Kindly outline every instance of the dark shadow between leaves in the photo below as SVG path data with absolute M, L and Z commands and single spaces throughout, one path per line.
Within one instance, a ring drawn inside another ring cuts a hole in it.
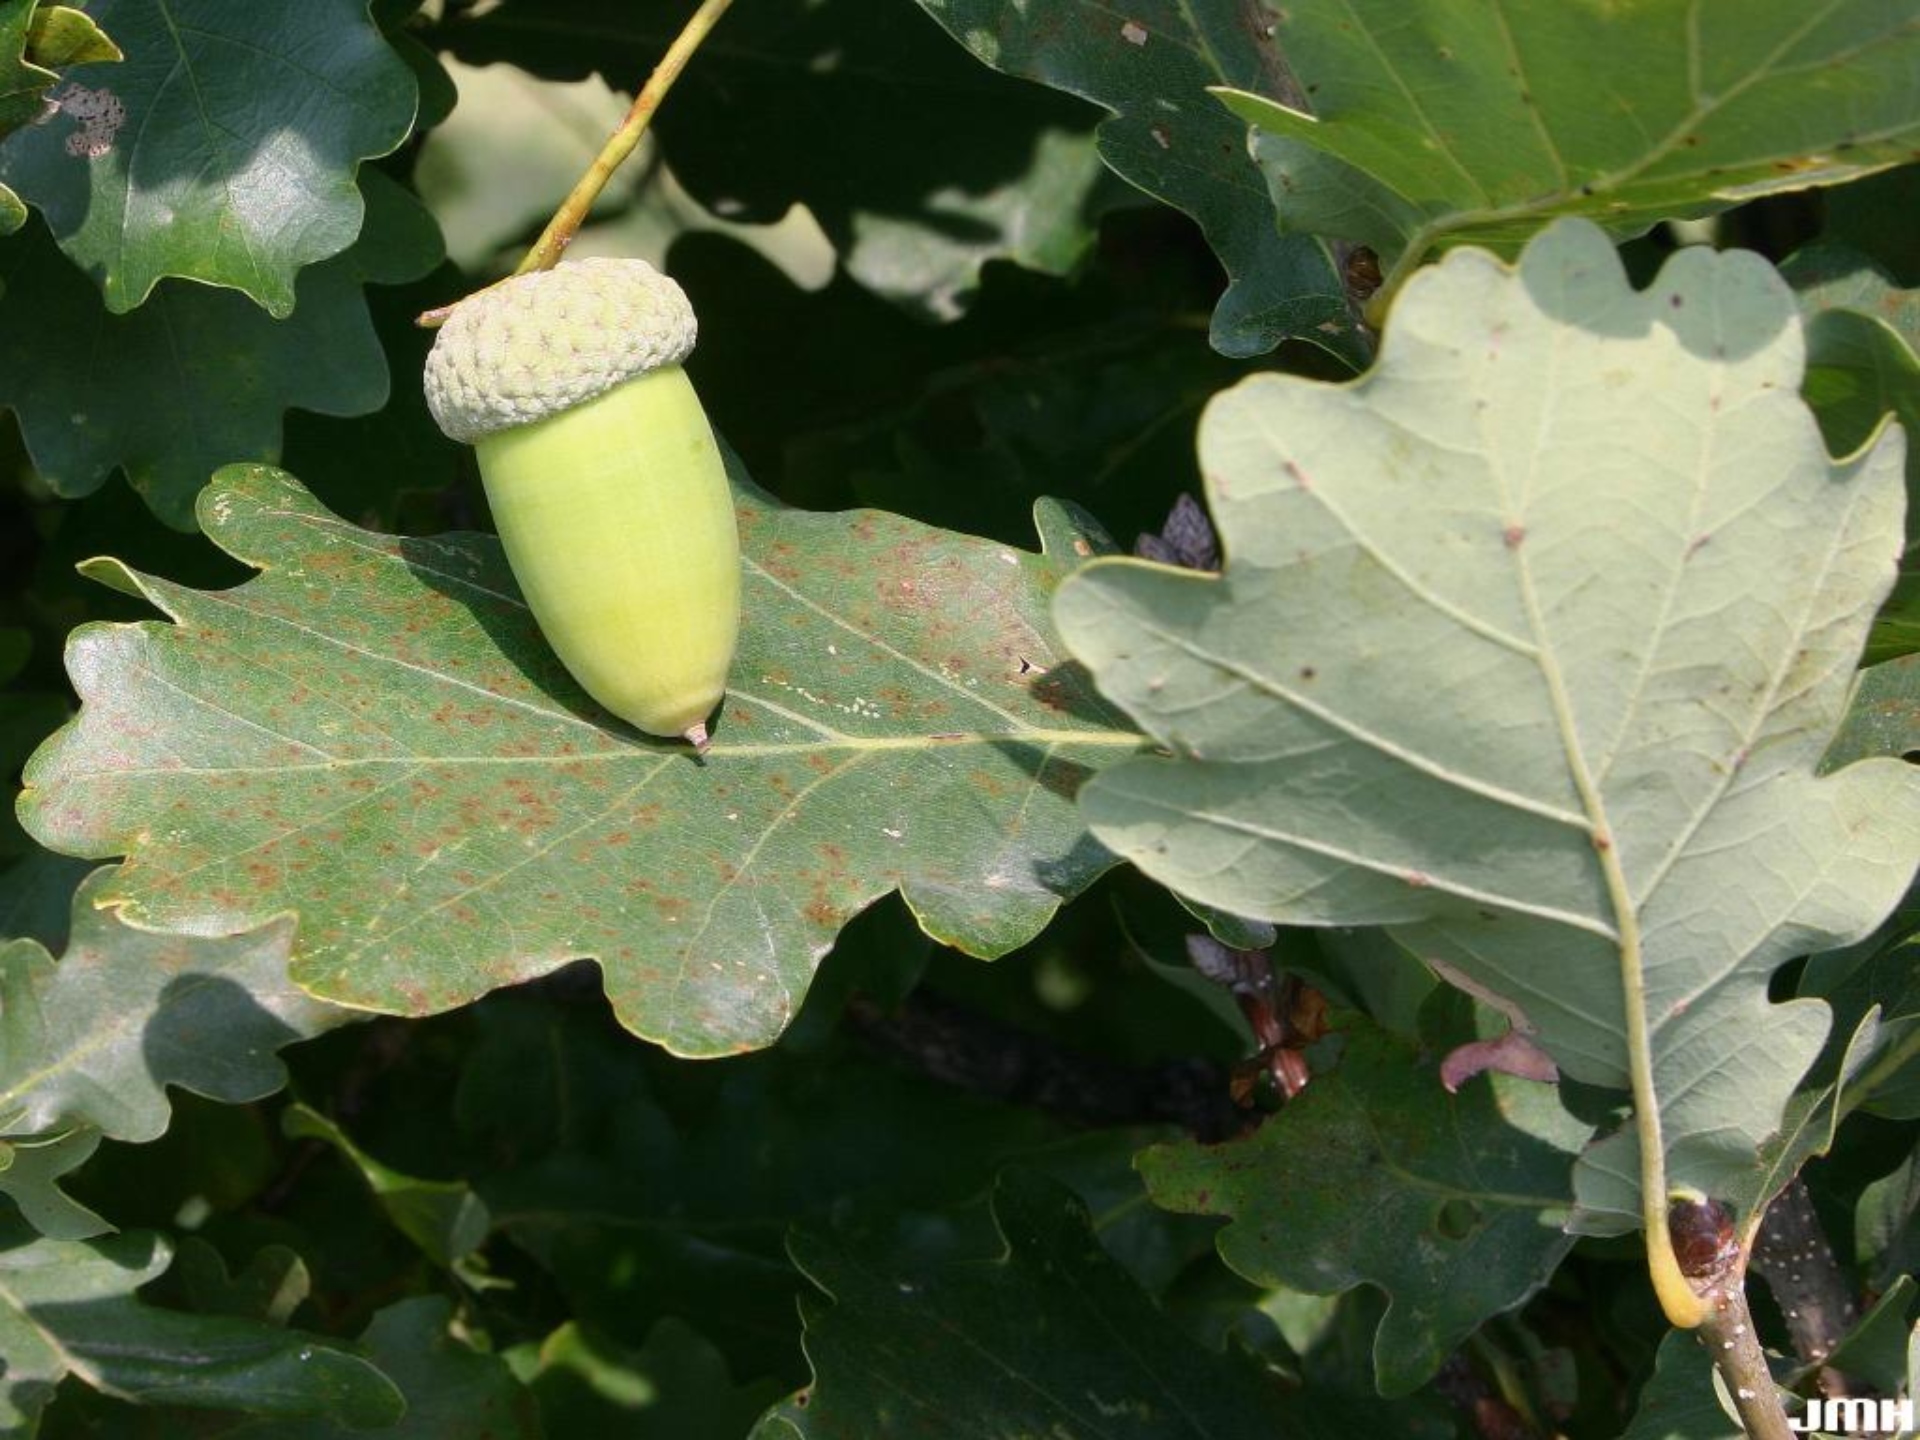
M 1034 135 L 1044 127 L 1085 131 L 1099 117 L 1092 105 L 1056 90 L 1009 79 L 982 65 L 916 5 L 876 6 L 857 0 L 768 0 L 751 28 L 720 26 L 684 75 L 655 127 L 677 178 L 700 202 L 736 220 L 776 221 L 795 198 L 793 177 L 809 176 L 808 205 L 830 237 L 850 238 L 857 215 L 893 215 L 930 227 L 953 218 L 934 210 L 928 198 L 946 192 L 985 197 L 1019 182 L 1034 170 Z M 455 7 L 424 39 L 472 64 L 508 62 L 547 78 L 577 79 L 597 69 L 617 84 L 636 84 L 650 69 L 677 27 L 675 16 L 659 7 L 607 7 L 594 0 L 512 0 L 486 10 Z M 751 126 L 739 123 L 742 95 L 749 95 L 781 124 Z M 859 147 L 842 147 L 826 167 L 819 164 L 827 136 L 865 136 Z M 583 49 L 576 37 L 589 24 L 596 44 Z M 969 123 L 952 123 L 964 105 Z
M 53 956 L 62 955 L 68 944 L 73 895 L 82 880 L 93 871 L 95 862 L 70 858 L 37 847 L 0 871 L 0 943 L 17 938 L 37 939 Z
M 959 244 L 980 245 L 995 244 L 1003 238 L 995 225 L 972 216 L 926 210 L 906 212 L 894 217 L 898 222 L 917 224 L 936 235 Z

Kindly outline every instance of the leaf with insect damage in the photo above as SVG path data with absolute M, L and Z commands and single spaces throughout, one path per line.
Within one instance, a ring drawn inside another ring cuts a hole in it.
M 96 280 L 110 313 L 123 314 L 141 305 L 161 278 L 173 275 L 244 292 L 276 319 L 294 313 L 296 272 L 347 248 L 360 232 L 364 209 L 355 176 L 363 160 L 388 153 L 406 139 L 419 99 L 413 75 L 371 22 L 365 0 L 314 0 L 268 12 L 246 0 L 95 0 L 88 13 L 124 48 L 128 59 L 104 69 L 87 54 L 55 96 L 59 113 L 0 146 L 0 177 L 40 211 L 68 259 Z

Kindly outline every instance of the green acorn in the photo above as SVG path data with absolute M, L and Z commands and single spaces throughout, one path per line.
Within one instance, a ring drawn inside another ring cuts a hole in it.
M 426 363 L 425 392 L 434 417 L 448 437 L 474 445 L 495 524 L 516 578 L 546 639 L 572 675 L 605 708 L 649 734 L 684 737 L 703 751 L 708 743 L 707 720 L 723 695 L 739 626 L 740 558 L 731 493 L 715 436 L 681 364 L 693 347 L 697 323 L 679 285 L 639 259 L 591 259 L 516 277 L 460 302 L 440 331 Z

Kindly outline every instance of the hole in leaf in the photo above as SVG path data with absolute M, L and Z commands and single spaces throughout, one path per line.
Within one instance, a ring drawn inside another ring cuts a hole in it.
M 1450 1240 L 1463 1240 L 1479 1228 L 1484 1221 L 1480 1205 L 1469 1199 L 1456 1197 L 1445 1202 L 1439 1213 L 1437 1227 L 1441 1235 Z

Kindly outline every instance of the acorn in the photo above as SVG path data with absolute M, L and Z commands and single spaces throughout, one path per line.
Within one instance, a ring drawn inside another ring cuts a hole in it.
M 450 439 L 473 444 L 495 525 L 516 579 L 548 644 L 580 685 L 607 710 L 651 735 L 684 737 L 703 752 L 709 741 L 706 722 L 723 695 L 739 627 L 740 556 L 732 497 L 718 443 L 682 364 L 693 348 L 697 322 L 682 288 L 643 260 L 594 258 L 515 277 L 458 303 L 439 332 L 425 366 L 425 393 L 434 418 Z

